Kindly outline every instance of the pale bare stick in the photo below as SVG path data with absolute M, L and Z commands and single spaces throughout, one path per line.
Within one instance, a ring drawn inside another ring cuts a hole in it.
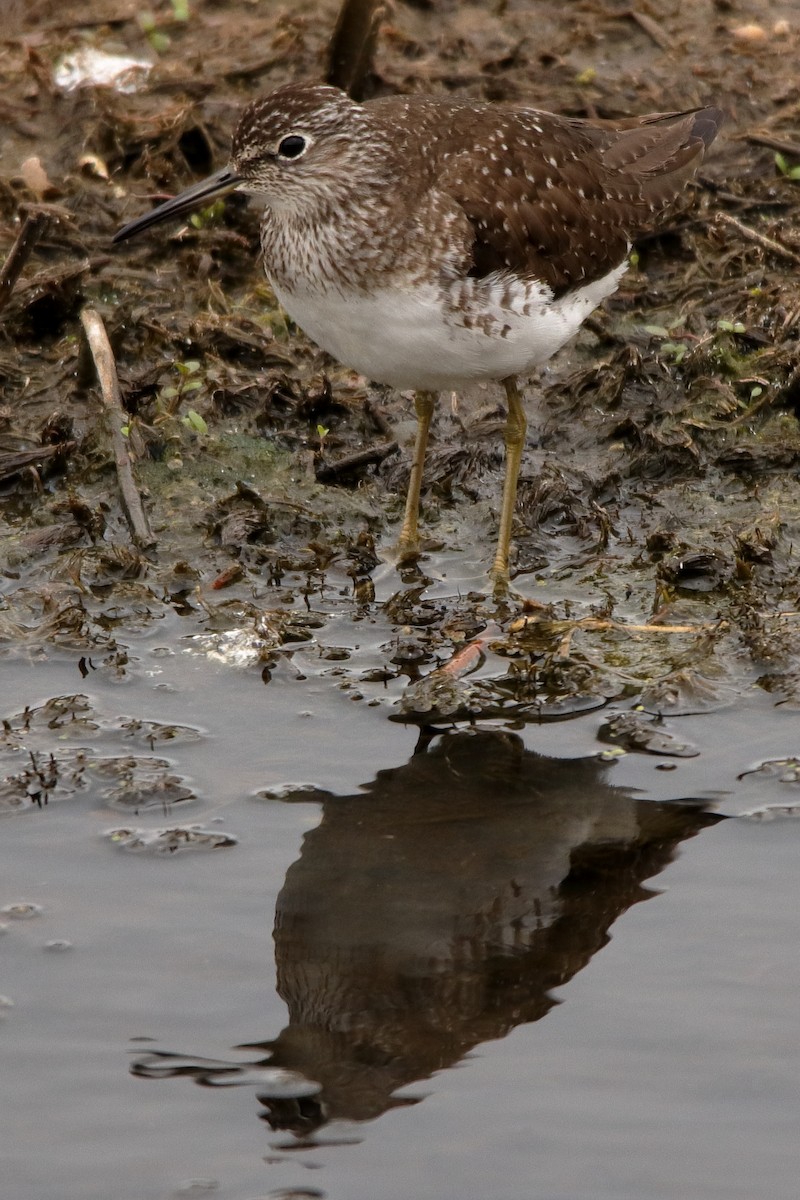
M 100 387 L 103 402 L 110 421 L 112 446 L 123 503 L 134 539 L 141 548 L 150 548 L 156 543 L 149 526 L 139 491 L 135 482 L 127 441 L 122 432 L 123 426 L 130 420 L 123 407 L 114 357 L 102 318 L 97 311 L 86 306 L 81 312 L 80 318 L 94 363 Z
M 731 215 L 726 213 L 716 213 L 715 222 L 729 227 L 734 230 L 744 239 L 758 245 L 764 249 L 800 265 L 800 254 L 785 245 L 770 238 L 747 226 Z

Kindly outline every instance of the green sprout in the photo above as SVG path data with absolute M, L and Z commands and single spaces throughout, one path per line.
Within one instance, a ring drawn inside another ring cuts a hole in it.
M 776 152 L 774 158 L 776 166 L 781 175 L 791 181 L 800 181 L 800 165 L 791 165 L 785 156 L 780 152 Z
M 205 385 L 203 379 L 195 377 L 201 371 L 202 363 L 193 359 L 185 362 L 178 361 L 173 364 L 180 377 L 175 385 L 168 385 L 160 389 L 158 393 L 158 400 L 166 413 L 176 413 L 184 397 L 191 393 L 200 389 Z
M 663 356 L 670 358 L 674 361 L 676 365 L 680 364 L 688 351 L 688 345 L 685 343 L 680 343 L 669 341 L 664 341 L 660 347 L 660 351 Z
M 189 218 L 189 223 L 194 228 L 200 230 L 219 219 L 225 211 L 225 201 L 222 199 L 218 199 L 208 206 L 192 214 Z
M 659 351 L 662 356 L 671 359 L 676 365 L 680 363 L 690 349 L 688 343 L 671 340 L 671 336 L 675 330 L 683 326 L 684 322 L 684 316 L 677 316 L 668 325 L 648 324 L 643 326 L 644 330 L 652 336 L 663 339 Z
M 165 53 L 171 43 L 169 36 L 157 29 L 155 16 L 150 11 L 144 11 L 138 14 L 138 24 L 150 43 L 154 51 L 159 55 Z
M 204 435 L 208 433 L 208 426 L 205 420 L 196 410 L 189 409 L 182 419 L 182 423 L 193 432 Z
M 746 326 L 740 321 L 734 322 L 727 320 L 721 319 L 717 321 L 717 329 L 719 332 L 740 334 L 746 333 Z

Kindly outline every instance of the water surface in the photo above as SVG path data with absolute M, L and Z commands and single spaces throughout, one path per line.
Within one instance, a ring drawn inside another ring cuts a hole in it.
M 17 730 L 25 704 L 33 706 L 22 746 L 4 751 L 4 774 L 20 773 L 26 756 L 57 755 L 65 782 L 44 804 L 11 811 L 2 823 L 0 906 L 38 905 L 5 913 L 2 1051 L 4 1180 L 16 1200 L 169 1197 L 176 1195 L 373 1197 L 634 1198 L 778 1198 L 796 1195 L 797 1038 L 800 843 L 791 816 L 767 820 L 728 815 L 791 801 L 797 787 L 772 768 L 736 776 L 796 749 L 793 715 L 764 703 L 677 723 L 704 748 L 695 759 L 633 754 L 605 761 L 595 734 L 608 713 L 550 725 L 447 730 L 424 737 L 312 679 L 279 689 L 200 656 L 165 654 L 144 638 L 139 669 L 120 684 L 99 671 L 84 680 L 66 655 L 39 666 L 6 663 L 6 720 Z M 232 845 L 129 852 L 106 835 L 113 827 L 148 831 L 192 824 Z M 164 804 L 144 767 L 166 761 L 171 779 Z M 48 698 L 78 694 L 86 700 L 37 710 Z M 126 755 L 137 763 L 121 786 L 119 763 Z M 69 791 L 67 762 L 81 782 Z M 89 751 L 77 775 L 74 751 Z

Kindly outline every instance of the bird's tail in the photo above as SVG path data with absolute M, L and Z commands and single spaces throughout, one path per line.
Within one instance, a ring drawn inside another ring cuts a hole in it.
M 638 179 L 643 198 L 650 214 L 656 214 L 674 202 L 686 182 L 692 178 L 721 127 L 724 115 L 720 109 L 709 107 L 678 113 L 654 114 L 621 131 L 604 150 L 603 159 L 607 167 L 619 169 Z

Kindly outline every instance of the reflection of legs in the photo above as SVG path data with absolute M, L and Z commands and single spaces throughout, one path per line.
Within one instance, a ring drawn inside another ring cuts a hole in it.
M 437 394 L 430 392 L 415 392 L 415 406 L 418 424 L 412 464 L 407 493 L 404 518 L 398 545 L 398 556 L 401 563 L 414 561 L 419 555 L 418 517 L 421 486 L 430 423 Z
M 507 396 L 508 410 L 505 434 L 506 460 L 506 472 L 496 554 L 491 572 L 496 592 L 504 592 L 508 584 L 509 549 L 516 498 L 517 482 L 527 426 L 527 422 L 521 398 L 514 377 L 510 376 L 503 381 Z

